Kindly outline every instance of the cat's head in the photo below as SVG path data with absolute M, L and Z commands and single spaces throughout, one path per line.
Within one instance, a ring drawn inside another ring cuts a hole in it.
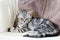
M 31 20 L 32 16 L 32 13 L 33 11 L 22 10 L 18 16 L 19 21 L 25 23 L 26 23 Z

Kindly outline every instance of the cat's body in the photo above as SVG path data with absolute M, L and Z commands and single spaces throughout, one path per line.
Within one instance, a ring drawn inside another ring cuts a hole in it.
M 57 25 L 52 22 L 50 20 L 47 19 L 44 19 L 44 18 L 34 18 L 32 17 L 32 11 L 28 12 L 26 10 L 23 10 L 22 13 L 18 16 L 18 23 L 16 27 L 17 27 L 11 30 L 10 28 L 10 31 L 14 30 L 14 31 L 20 32 L 20 33 L 25 33 L 24 37 L 36 37 L 36 38 L 39 38 L 39 37 L 46 37 L 46 36 L 48 37 L 48 36 L 54 36 L 54 35 L 58 35 L 59 34 L 59 30 L 58 27 L 56 26 Z M 26 33 L 25 32 L 26 32 Z
M 59 30 L 56 24 L 55 24 L 49 20 L 48 19 L 40 18 L 33 18 L 29 23 L 27 28 L 26 29 L 28 28 L 29 29 L 31 30 L 27 32 L 24 34 L 24 37 L 35 37 L 33 38 L 45 37 L 55 36 L 59 35 Z M 24 28 L 23 27 L 23 29 L 24 29 Z

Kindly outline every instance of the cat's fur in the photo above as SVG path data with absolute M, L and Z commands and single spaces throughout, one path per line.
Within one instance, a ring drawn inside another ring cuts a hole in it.
M 22 33 L 24 33 L 24 37 L 36 37 L 37 38 L 42 37 L 46 37 L 55 36 L 59 34 L 59 31 L 58 26 L 49 20 L 44 18 L 36 18 L 32 17 L 32 11 L 28 11 L 24 10 L 18 15 L 18 23 L 16 27 L 12 29 L 11 27 L 10 31 L 14 30 L 16 33 L 16 31 Z
M 31 14 L 32 16 L 32 11 L 21 10 L 21 12 L 18 12 L 18 15 L 16 19 L 19 19 L 15 21 L 14 26 L 8 29 L 8 31 L 15 32 L 20 32 L 20 29 L 22 29 L 24 25 L 25 27 L 26 25 L 32 18 Z M 16 21 L 17 21 L 17 22 L 16 23 Z
M 30 21 L 32 22 L 29 22 L 28 27 L 31 31 L 25 33 L 24 36 L 25 37 L 32 37 L 36 38 L 43 37 L 48 37 L 52 36 L 50 37 L 59 35 L 59 31 L 58 26 L 49 20 L 48 19 L 40 18 L 34 18 Z M 23 27 L 23 29 L 24 29 L 24 28 Z

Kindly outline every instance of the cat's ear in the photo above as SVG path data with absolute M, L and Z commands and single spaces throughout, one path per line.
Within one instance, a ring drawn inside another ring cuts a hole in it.
M 17 12 L 17 16 L 22 13 L 21 10 L 18 10 Z
M 33 10 L 29 11 L 28 10 L 28 15 L 29 13 L 32 17 L 33 11 Z

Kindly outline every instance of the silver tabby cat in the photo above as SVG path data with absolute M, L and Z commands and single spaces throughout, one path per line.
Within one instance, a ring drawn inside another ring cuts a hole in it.
M 50 37 L 59 35 L 59 30 L 56 24 L 55 24 L 48 19 L 42 18 L 36 18 L 32 17 L 32 12 L 34 11 L 28 11 L 24 10 L 21 12 L 20 13 L 18 16 L 18 26 L 17 24 L 16 28 L 11 28 L 10 31 L 13 32 L 17 32 L 24 33 L 24 35 L 22 36 L 27 37 L 31 37 L 35 38 L 44 37 Z

